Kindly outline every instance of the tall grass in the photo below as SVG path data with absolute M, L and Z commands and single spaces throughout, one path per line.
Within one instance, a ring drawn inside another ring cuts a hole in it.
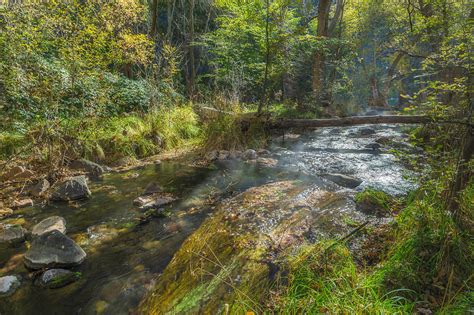
M 380 278 L 358 271 L 347 248 L 342 245 L 332 246 L 330 250 L 326 250 L 330 245 L 326 242 L 322 242 L 303 248 L 290 262 L 288 282 L 278 303 L 278 312 L 286 314 L 318 314 L 322 313 L 333 314 L 398 314 L 411 312 L 414 305 L 401 296 L 398 291 L 388 292 L 381 291 Z
M 34 124 L 22 132 L 5 132 L 0 135 L 0 153 L 2 158 L 6 159 L 23 150 L 33 158 L 37 160 L 48 160 L 56 156 L 64 155 L 68 160 L 83 157 L 98 161 L 112 162 L 123 157 L 129 157 L 142 158 L 159 152 L 188 144 L 196 143 L 200 140 L 201 131 L 197 117 L 190 105 L 167 108 L 163 108 L 144 114 L 125 114 L 121 116 L 102 118 L 98 117 L 72 118 L 50 121 L 41 121 Z

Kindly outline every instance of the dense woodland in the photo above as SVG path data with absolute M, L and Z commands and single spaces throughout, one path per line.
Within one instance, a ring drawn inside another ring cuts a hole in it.
M 466 314 L 474 311 L 474 211 L 473 154 L 474 150 L 473 87 L 474 10 L 469 0 L 116 0 L 34 1 L 10 0 L 0 5 L 0 174 L 7 174 L 16 164 L 34 170 L 36 178 L 47 178 L 52 184 L 67 176 L 70 162 L 83 158 L 105 165 L 137 164 L 153 155 L 181 152 L 199 162 L 213 150 L 264 149 L 272 135 L 271 123 L 283 119 L 313 119 L 373 115 L 385 111 L 403 115 L 423 115 L 425 123 L 410 130 L 410 143 L 424 150 L 418 159 L 396 153 L 419 174 L 415 180 L 418 188 L 406 196 L 394 198 L 373 190 L 362 191 L 356 198 L 382 206 L 394 214 L 395 222 L 375 233 L 384 245 L 376 265 L 363 267 L 353 263 L 343 244 L 332 246 L 332 268 L 316 264 L 326 252 L 320 243 L 290 263 L 286 280 L 259 295 L 265 297 L 258 308 L 247 307 L 257 313 L 267 310 L 280 313 L 377 314 L 385 313 Z M 8 208 L 24 186 L 23 182 L 4 177 L 0 209 Z

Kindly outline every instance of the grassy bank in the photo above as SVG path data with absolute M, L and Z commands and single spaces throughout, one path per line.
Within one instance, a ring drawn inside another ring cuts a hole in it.
M 286 283 L 279 288 L 276 300 L 276 308 L 281 312 L 290 314 L 311 313 L 327 313 L 334 314 L 345 313 L 356 314 L 419 313 L 431 311 L 441 314 L 467 314 L 474 311 L 473 278 L 474 262 L 473 226 L 474 192 L 474 183 L 471 183 L 462 195 L 459 213 L 464 223 L 462 227 L 444 207 L 443 186 L 437 182 L 428 184 L 417 191 L 410 199 L 407 205 L 396 218 L 395 222 L 382 232 L 391 235 L 394 240 L 390 243 L 386 252 L 379 254 L 380 263 L 375 266 L 365 267 L 358 265 L 345 245 L 323 242 L 304 248 L 289 263 L 289 272 Z M 358 196 L 362 199 L 382 200 L 376 193 L 370 192 Z M 381 201 L 384 206 L 390 204 L 385 200 Z

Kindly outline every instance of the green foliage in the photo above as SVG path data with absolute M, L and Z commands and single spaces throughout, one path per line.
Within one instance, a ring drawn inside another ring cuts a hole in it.
M 327 251 L 329 243 L 321 242 L 303 249 L 290 262 L 288 285 L 278 303 L 278 312 L 288 314 L 297 314 L 306 313 L 310 314 L 323 313 L 337 314 L 341 313 L 364 314 L 402 313 L 411 312 L 414 305 L 401 297 L 397 291 L 385 293 L 381 290 L 378 278 L 358 271 L 347 248 L 341 245 L 333 246 Z
M 358 205 L 358 206 L 364 208 L 362 209 L 377 213 L 384 214 L 390 213 L 392 211 L 391 207 L 394 206 L 395 202 L 394 198 L 384 192 L 368 188 L 363 191 L 356 194 L 354 198 Z

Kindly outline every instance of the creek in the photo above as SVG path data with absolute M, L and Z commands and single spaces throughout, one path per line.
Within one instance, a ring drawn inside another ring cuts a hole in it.
M 322 128 L 299 136 L 287 135 L 282 139 L 275 139 L 269 147 L 270 157 L 279 161 L 275 167 L 229 159 L 215 162 L 208 167 L 195 167 L 168 161 L 123 173 L 107 173 L 102 180 L 89 182 L 92 195 L 90 199 L 67 203 L 56 202 L 17 211 L 8 223 L 19 223 L 28 229 L 46 217 L 57 215 L 64 217 L 67 223 L 67 235 L 77 242 L 87 253 L 87 258 L 81 265 L 72 269 L 82 274 L 78 281 L 58 289 L 46 289 L 33 285 L 31 275 L 21 261 L 27 245 L 3 248 L 0 252 L 0 275 L 15 274 L 22 276 L 22 285 L 12 296 L 0 299 L 0 314 L 128 314 L 135 311 L 147 293 L 156 286 L 167 266 L 183 244 L 216 210 L 221 203 L 250 188 L 281 181 L 296 181 L 310 187 L 326 190 L 344 197 L 327 209 L 328 219 L 341 213 L 362 222 L 365 216 L 358 212 L 352 199 L 355 192 L 371 187 L 381 190 L 393 195 L 403 195 L 415 188 L 412 180 L 417 174 L 405 167 L 391 150 L 395 148 L 410 148 L 406 141 L 406 129 L 392 125 Z M 166 207 L 166 216 L 143 219 L 144 215 L 132 202 L 152 182 L 156 182 L 179 199 Z M 286 209 L 276 209 L 265 214 L 260 221 L 248 222 L 255 227 L 243 227 L 249 230 L 253 228 L 269 233 L 286 218 L 292 215 Z M 355 190 L 339 186 L 319 175 L 336 173 L 348 175 L 363 181 Z M 312 239 L 317 239 L 330 225 L 313 223 Z

